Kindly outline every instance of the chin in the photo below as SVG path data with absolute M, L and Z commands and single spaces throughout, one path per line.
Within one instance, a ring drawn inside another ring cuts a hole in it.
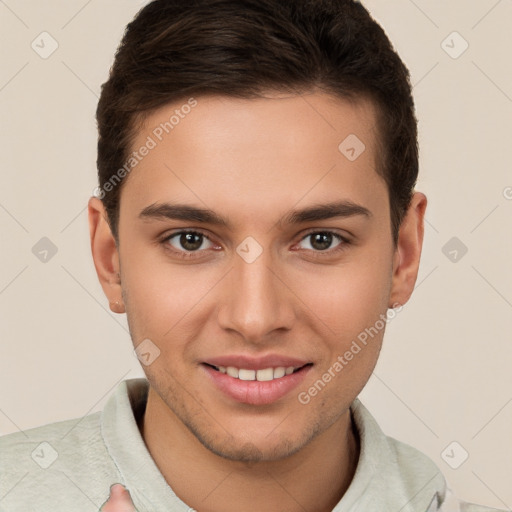
M 218 431 L 212 432 L 211 426 L 203 428 L 189 422 L 184 423 L 190 431 L 203 446 L 211 452 L 218 456 L 228 460 L 249 463 L 267 462 L 276 461 L 288 458 L 298 452 L 312 440 L 318 434 L 317 429 L 304 429 L 296 433 L 298 436 L 294 437 L 289 433 L 282 432 L 278 435 L 259 436 L 250 434 L 235 436 L 219 427 Z
M 313 411 L 303 415 L 290 414 L 273 422 L 271 428 L 266 421 L 258 424 L 254 417 L 232 423 L 230 428 L 229 419 L 233 415 L 227 415 L 217 418 L 212 417 L 213 407 L 208 411 L 201 403 L 201 398 L 187 403 L 187 396 L 179 387 L 168 381 L 163 385 L 158 376 L 145 372 L 152 386 L 177 421 L 189 431 L 201 445 L 212 453 L 227 460 L 244 463 L 253 463 L 277 461 L 285 459 L 297 453 L 311 442 L 335 421 L 337 414 L 323 415 L 323 421 L 315 421 Z
M 228 460 L 249 463 L 268 462 L 281 460 L 291 456 L 300 450 L 305 443 L 295 443 L 289 440 L 283 440 L 277 443 L 270 444 L 267 440 L 258 445 L 252 442 L 245 442 L 241 440 L 236 441 L 231 438 L 221 441 L 220 440 L 214 441 L 202 438 L 196 435 L 196 436 L 203 446 L 218 456 Z

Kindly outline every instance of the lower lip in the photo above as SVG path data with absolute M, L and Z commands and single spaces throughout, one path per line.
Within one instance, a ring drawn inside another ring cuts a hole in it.
M 252 405 L 267 405 L 275 402 L 289 393 L 302 383 L 312 366 L 305 366 L 296 372 L 271 381 L 244 381 L 220 372 L 207 365 L 202 365 L 208 375 L 213 381 L 217 388 L 229 397 L 239 402 Z

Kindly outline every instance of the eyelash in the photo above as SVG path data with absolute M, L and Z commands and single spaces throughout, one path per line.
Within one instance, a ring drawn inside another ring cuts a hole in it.
M 329 249 L 321 251 L 317 251 L 313 250 L 313 257 L 316 258 L 324 258 L 323 257 L 336 255 L 345 250 L 348 245 L 350 245 L 350 241 L 345 237 L 335 232 L 327 230 L 313 230 L 306 233 L 299 241 L 299 243 L 311 236 L 317 234 L 330 234 L 340 242 L 334 249 Z M 185 259 L 196 257 L 197 253 L 203 252 L 203 250 L 191 251 L 181 251 L 169 248 L 169 241 L 179 235 L 186 234 L 197 234 L 202 236 L 214 244 L 206 234 L 199 230 L 181 230 L 165 236 L 160 242 L 164 247 L 167 250 L 171 251 L 172 253 L 180 258 Z M 306 249 L 308 251 L 312 250 Z

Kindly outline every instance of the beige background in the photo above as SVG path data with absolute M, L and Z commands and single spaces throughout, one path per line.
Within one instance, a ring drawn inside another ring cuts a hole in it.
M 441 468 L 459 497 L 509 510 L 512 505 L 512 270 L 512 183 L 511 160 L 512 122 L 512 2 L 508 0 L 397 0 L 387 1 L 367 0 L 363 2 L 383 26 L 410 69 L 420 122 L 421 176 L 419 188 L 430 197 L 424 254 L 415 297 L 389 326 L 381 359 L 361 398 L 387 433 L 426 452 Z M 96 131 L 94 115 L 99 93 L 126 23 L 145 2 L 122 0 L 10 0 L 0 1 L 1 28 L 0 111 L 1 124 L 0 222 L 1 235 L 0 268 L 0 434 L 99 411 L 116 384 L 122 379 L 143 376 L 138 360 L 134 357 L 124 316 L 111 314 L 96 277 L 89 249 L 86 203 L 95 186 Z M 58 49 L 45 60 L 30 47 L 45 30 L 58 42 Z M 31 250 L 42 237 L 50 238 L 58 252 L 44 264 Z M 457 469 L 452 469 L 440 455 L 453 440 L 460 444 L 450 453 L 452 465 L 466 449 L 470 457 Z M 444 246 L 454 236 L 469 249 L 465 255 L 455 246 Z M 470 47 L 457 58 L 451 57 L 463 49 L 464 39 Z

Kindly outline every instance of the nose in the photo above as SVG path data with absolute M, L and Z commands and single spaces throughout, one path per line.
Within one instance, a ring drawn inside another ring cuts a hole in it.
M 280 330 L 282 333 L 291 329 L 295 318 L 295 310 L 293 300 L 294 295 L 283 278 L 282 268 L 274 262 L 272 256 L 269 251 L 263 250 L 262 254 L 254 261 L 248 262 L 238 255 L 234 257 L 233 266 L 224 281 L 222 296 L 218 305 L 218 318 L 219 326 L 225 330 L 237 332 L 246 342 L 259 345 L 275 341 L 275 337 Z

